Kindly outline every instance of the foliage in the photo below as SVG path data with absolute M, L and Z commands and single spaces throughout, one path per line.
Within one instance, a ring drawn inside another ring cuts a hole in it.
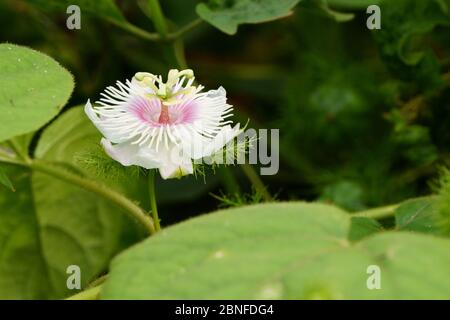
M 232 35 L 236 33 L 238 25 L 244 23 L 259 23 L 287 16 L 291 13 L 290 10 L 301 0 L 268 0 L 264 1 L 258 0 L 213 0 L 208 3 L 210 4 L 201 3 L 197 5 L 196 10 L 199 16 L 222 31 Z

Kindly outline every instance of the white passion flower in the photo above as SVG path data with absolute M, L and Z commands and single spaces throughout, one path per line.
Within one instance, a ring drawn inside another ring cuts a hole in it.
M 118 81 L 116 87 L 109 86 L 101 94 L 102 98 L 94 106 L 88 101 L 85 106 L 85 112 L 104 137 L 100 142 L 109 156 L 125 166 L 135 165 L 148 169 L 158 169 L 163 179 L 176 178 L 193 173 L 193 161 L 210 156 L 219 151 L 240 133 L 239 124 L 233 127 L 229 118 L 233 109 L 227 102 L 225 88 L 203 92 L 203 85 L 194 86 L 194 77 L 193 70 L 169 70 L 167 81 L 163 82 L 162 77 L 148 73 L 138 72 L 131 81 L 127 80 L 124 84 Z

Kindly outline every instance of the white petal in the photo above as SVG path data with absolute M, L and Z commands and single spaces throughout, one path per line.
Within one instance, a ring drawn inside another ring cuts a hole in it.
M 222 97 L 226 98 L 226 91 L 222 86 L 215 90 L 210 90 L 207 92 L 207 96 L 210 98 Z
M 193 173 L 193 166 L 191 161 L 188 162 L 190 163 L 181 164 L 179 165 L 167 164 L 159 168 L 159 172 L 160 172 L 162 178 L 165 179 L 180 178 L 183 176 L 188 175 Z
M 158 168 L 161 164 L 160 160 L 157 153 L 153 150 L 149 148 L 142 148 L 135 144 L 131 144 L 131 142 L 126 142 L 114 145 L 113 146 L 109 140 L 103 138 L 101 142 L 106 152 L 109 156 L 123 165 L 126 166 L 136 165 L 148 169 Z
M 183 153 L 182 149 L 174 144 L 171 144 L 169 149 L 161 148 L 158 153 L 161 158 L 162 162 L 161 166 L 159 167 L 159 171 L 163 179 L 180 178 L 185 175 L 192 174 L 193 172 L 193 167 L 191 159 Z
M 224 126 L 233 122 L 228 119 L 232 115 L 233 107 L 227 103 L 226 92 L 221 86 L 219 89 L 197 94 L 190 104 L 196 107 L 194 108 L 195 120 L 190 124 L 184 126 L 191 129 L 206 137 L 213 138 L 220 130 Z
M 88 117 L 102 134 L 103 136 L 114 143 L 122 143 L 129 139 L 126 136 L 117 134 L 116 130 L 107 128 L 102 125 L 102 122 L 98 115 L 95 112 L 90 102 L 90 100 L 88 100 L 85 106 L 84 110 Z
M 240 133 L 240 125 L 238 124 L 233 128 L 229 125 L 227 125 L 221 128 L 221 129 L 214 138 L 195 137 L 191 140 L 188 140 L 183 144 L 184 152 L 190 156 L 194 160 L 209 156 L 220 150 Z

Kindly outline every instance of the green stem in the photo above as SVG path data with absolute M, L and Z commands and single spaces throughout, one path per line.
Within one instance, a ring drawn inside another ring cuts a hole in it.
M 67 300 L 99 300 L 99 297 L 101 289 L 101 285 L 84 290 L 74 295 L 73 295 L 66 299 Z
M 155 226 L 155 230 L 158 231 L 161 229 L 160 224 L 160 222 L 158 214 L 156 198 L 155 189 L 155 171 L 157 170 L 150 170 L 149 173 L 149 192 L 151 208 L 152 216 Z
M 181 37 L 185 34 L 187 33 L 201 24 L 203 21 L 202 19 L 198 18 L 180 28 L 176 31 L 171 33 L 168 35 L 168 39 L 173 41 Z
M 121 194 L 111 189 L 104 185 L 77 175 L 70 172 L 57 166 L 37 160 L 34 160 L 28 163 L 15 163 L 49 175 L 71 184 L 78 186 L 88 191 L 92 192 L 109 200 L 119 206 L 128 214 L 142 225 L 144 226 L 150 235 L 155 233 L 155 227 L 153 222 L 150 217 L 146 214 L 144 210 L 137 205 L 132 201 Z
M 153 22 L 157 31 L 163 39 L 167 39 L 168 33 L 168 27 L 159 2 L 158 0 L 148 0 L 148 5 L 152 16 Z
M 382 219 L 390 217 L 394 215 L 395 214 L 395 210 L 401 205 L 399 204 L 393 204 L 395 205 L 390 205 L 371 209 L 363 211 L 357 213 L 352 215 L 352 216 L 357 217 L 364 217 L 379 220 L 377 219 Z
M 265 201 L 273 201 L 272 197 L 266 188 L 264 184 L 256 172 L 251 165 L 247 164 L 244 164 L 240 166 L 242 170 L 247 177 L 250 181 L 256 190 L 256 191 L 260 192 L 263 197 Z
M 110 22 L 124 30 L 129 32 L 137 36 L 150 41 L 161 41 L 163 40 L 159 34 L 155 33 L 151 33 L 134 25 L 130 23 L 118 23 L 117 21 L 111 20 L 112 21 Z
M 171 42 L 175 41 L 194 28 L 200 24 L 201 20 L 199 19 L 193 21 L 174 32 L 168 33 L 164 36 L 159 32 L 155 33 L 149 32 L 134 25 L 130 23 L 121 23 L 114 20 L 108 20 L 113 24 L 122 29 L 141 38 L 146 40 L 158 42 L 171 41 Z

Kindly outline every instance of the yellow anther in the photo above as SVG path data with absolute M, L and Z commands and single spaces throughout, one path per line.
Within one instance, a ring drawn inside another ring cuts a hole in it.
M 151 78 L 156 78 L 155 75 L 151 74 L 152 73 L 142 72 L 137 72 L 134 77 L 135 77 L 136 80 L 141 81 L 148 77 Z
M 194 77 L 194 73 L 192 69 L 185 69 L 178 73 L 178 77 L 180 78 L 184 76 L 188 79 L 192 78 Z
M 139 83 L 143 84 L 143 85 L 151 88 L 154 93 L 158 92 L 158 88 L 155 84 L 153 79 L 146 77 Z

